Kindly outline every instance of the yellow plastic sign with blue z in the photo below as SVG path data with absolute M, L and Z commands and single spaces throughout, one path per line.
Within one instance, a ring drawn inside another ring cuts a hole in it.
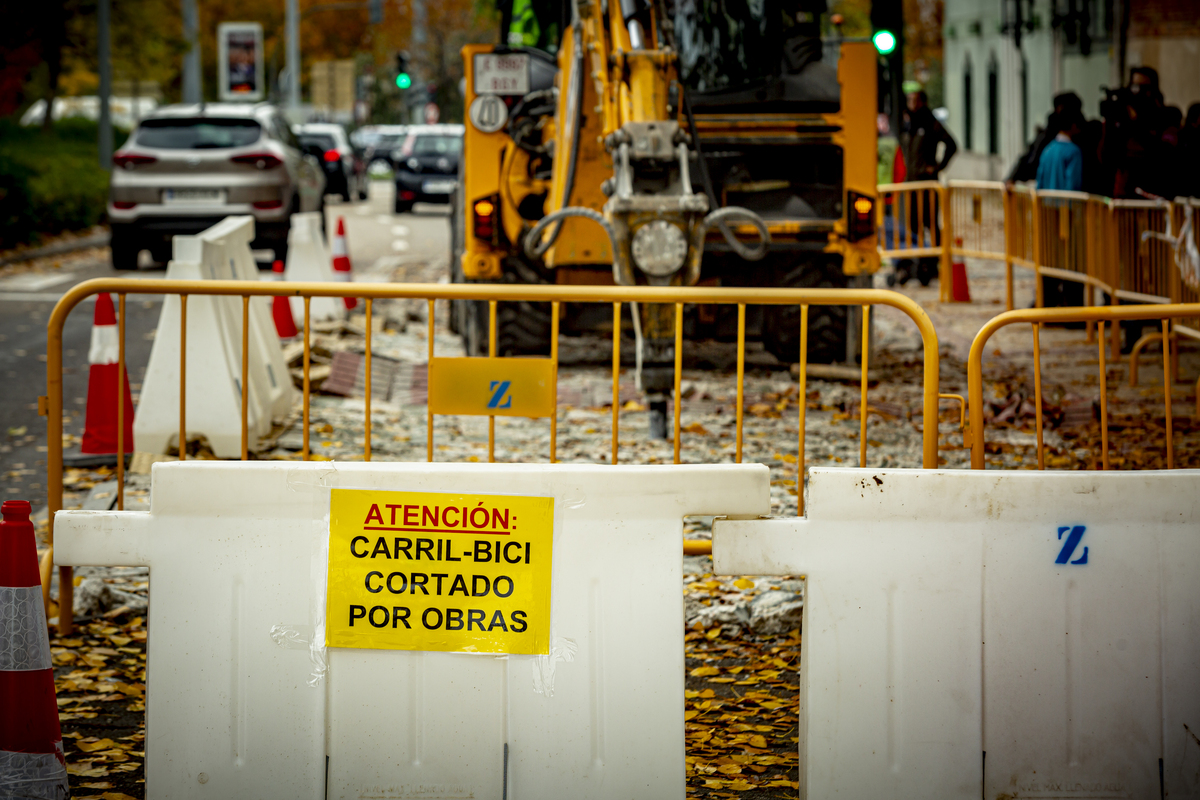
M 431 414 L 498 416 L 548 417 L 554 415 L 556 407 L 555 363 L 547 358 L 432 358 L 428 368 L 428 401 Z
M 336 647 L 509 654 L 549 654 L 554 499 L 550 497 L 385 491 L 334 488 L 331 497 L 326 613 L 326 645 Z

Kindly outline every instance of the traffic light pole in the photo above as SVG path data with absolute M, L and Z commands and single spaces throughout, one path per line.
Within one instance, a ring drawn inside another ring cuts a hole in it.
M 887 101 L 881 111 L 887 111 L 893 135 L 900 136 L 905 104 L 903 89 L 904 74 L 903 43 L 904 33 L 903 0 L 872 0 L 870 15 L 873 33 L 872 39 L 884 68 L 881 72 L 881 79 L 886 79 L 886 84 L 881 80 L 880 89 L 880 101 Z

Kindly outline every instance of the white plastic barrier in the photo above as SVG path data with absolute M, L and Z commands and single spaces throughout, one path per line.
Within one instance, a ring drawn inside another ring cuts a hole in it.
M 1197 797 L 1200 786 L 1200 542 L 1200 471 L 1106 473 L 813 469 L 810 476 L 806 520 L 717 521 L 714 526 L 714 566 L 718 573 L 807 575 L 800 683 L 800 780 L 802 797 L 979 798 L 1115 798 Z
M 289 233 L 287 261 L 283 280 L 297 282 L 335 282 L 330 253 L 323 234 L 321 214 L 317 212 L 306 212 L 292 215 Z M 310 301 L 310 318 L 314 321 L 341 319 L 346 315 L 345 303 L 339 297 L 312 297 Z M 292 296 L 289 300 L 297 328 L 302 330 L 304 315 L 303 298 Z
M 239 457 L 241 452 L 242 298 L 194 295 L 188 298 L 186 423 L 188 434 L 203 433 L 219 457 Z M 162 453 L 179 431 L 180 299 L 169 294 L 164 301 L 135 416 L 134 435 L 139 450 Z M 250 304 L 247 423 L 250 446 L 270 431 L 272 418 L 286 416 L 295 400 L 295 393 L 266 298 L 252 298 Z M 198 235 L 174 237 L 174 257 L 167 268 L 167 279 L 200 280 L 259 279 L 249 245 L 255 236 L 252 216 L 230 217 Z
M 55 520 L 56 562 L 75 565 L 149 565 L 151 582 L 146 758 L 147 798 L 212 797 L 363 798 L 684 798 L 684 671 L 681 543 L 684 514 L 758 515 L 769 511 L 769 474 L 763 465 L 661 466 L 267 463 L 186 462 L 153 465 L 151 512 L 59 512 Z M 554 497 L 551 654 L 529 657 L 311 647 L 321 620 L 332 487 Z

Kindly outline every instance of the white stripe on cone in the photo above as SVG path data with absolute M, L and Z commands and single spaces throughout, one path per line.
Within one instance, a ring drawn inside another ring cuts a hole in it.
M 0 672 L 30 671 L 52 669 L 52 664 L 46 619 L 43 607 L 41 586 L 27 587 L 0 587 Z M 4 785 L 0 780 L 0 788 Z
M 89 363 L 95 365 L 118 364 L 119 354 L 118 333 L 116 325 L 94 325 L 92 329 L 91 340 L 89 351 Z
M 58 753 L 27 753 L 0 751 L 0 791 L 5 798 L 34 798 L 38 800 L 60 800 L 67 797 L 68 778 L 64 763 L 64 755 L 61 741 L 57 745 Z

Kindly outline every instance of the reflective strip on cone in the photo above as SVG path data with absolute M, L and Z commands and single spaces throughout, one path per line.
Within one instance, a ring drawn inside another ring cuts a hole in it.
M 29 587 L 10 587 L 0 586 L 0 672 L 47 670 L 52 668 L 47 625 L 40 586 Z
M 4 519 L 0 524 L 0 596 L 0 797 L 4 800 L 63 800 L 70 796 L 57 706 L 49 636 L 39 580 L 34 529 L 28 519 L 30 506 L 26 501 L 8 501 L 3 504 Z
M 0 751 L 0 797 L 36 800 L 64 800 L 69 797 L 68 780 L 60 741 L 57 753 L 50 754 Z
M 116 364 L 119 359 L 118 331 L 116 325 L 94 325 L 92 331 L 88 358 L 91 365 L 99 365 Z

